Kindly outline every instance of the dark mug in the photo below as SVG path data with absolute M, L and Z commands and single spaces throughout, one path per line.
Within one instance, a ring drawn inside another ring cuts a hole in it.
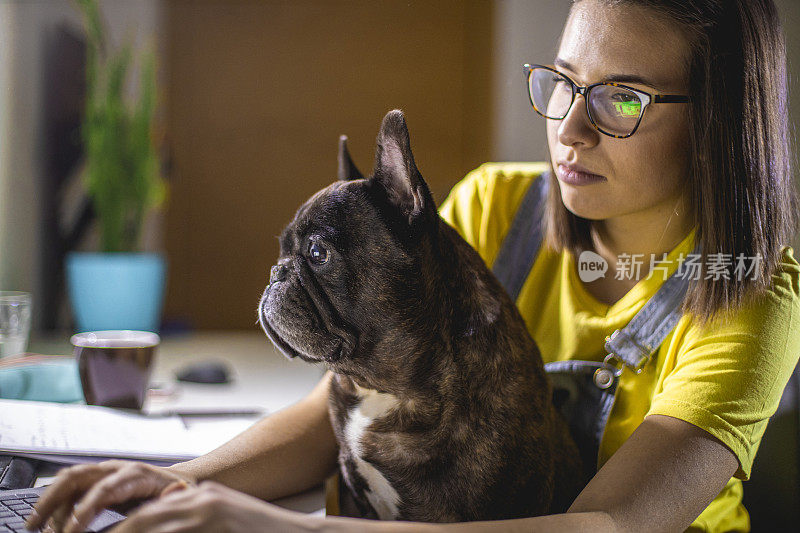
M 81 333 L 71 336 L 71 342 L 74 347 L 74 355 L 77 362 L 84 396 L 87 404 L 141 410 L 144 403 L 156 348 L 160 341 L 159 335 L 151 332 L 126 330 L 109 330 Z

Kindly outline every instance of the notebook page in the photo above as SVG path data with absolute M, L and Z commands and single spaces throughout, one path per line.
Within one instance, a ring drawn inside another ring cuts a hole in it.
M 0 400 L 0 451 L 152 459 L 184 460 L 196 457 L 214 449 L 251 425 L 253 420 L 227 420 L 215 426 L 206 425 L 195 430 L 186 428 L 179 417 L 148 417 L 95 406 L 14 400 Z

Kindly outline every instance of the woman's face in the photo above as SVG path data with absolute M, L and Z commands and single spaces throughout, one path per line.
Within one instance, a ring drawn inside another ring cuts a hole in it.
M 547 132 L 551 161 L 559 181 L 562 200 L 566 207 L 578 216 L 595 220 L 620 219 L 636 225 L 651 216 L 663 216 L 672 212 L 685 190 L 689 166 L 688 147 L 688 105 L 684 103 L 652 103 L 646 108 L 638 128 L 631 137 L 620 139 L 601 134 L 589 121 L 584 96 L 578 95 L 564 120 L 547 119 Z M 688 53 L 688 45 L 679 31 L 650 16 L 649 10 L 636 6 L 609 7 L 597 0 L 584 0 L 574 6 L 566 24 L 555 64 L 557 69 L 580 85 L 588 85 L 618 75 L 634 75 L 649 81 L 655 86 L 629 81 L 616 81 L 651 94 L 687 94 L 688 85 L 683 65 Z M 577 165 L 606 179 L 579 185 L 565 183 L 559 165 Z

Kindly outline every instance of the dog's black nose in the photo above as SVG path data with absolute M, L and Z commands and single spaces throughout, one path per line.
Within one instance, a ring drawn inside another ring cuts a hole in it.
M 287 271 L 287 269 L 283 264 L 280 264 L 272 266 L 271 271 L 270 279 L 269 283 L 272 284 L 276 282 L 285 280 Z

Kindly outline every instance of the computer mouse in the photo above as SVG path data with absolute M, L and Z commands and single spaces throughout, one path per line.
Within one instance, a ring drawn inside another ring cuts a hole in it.
M 176 372 L 176 376 L 179 381 L 199 383 L 207 383 L 211 384 L 220 383 L 228 383 L 230 380 L 230 374 L 228 365 L 222 362 L 211 361 L 209 362 L 193 363 L 186 366 Z

